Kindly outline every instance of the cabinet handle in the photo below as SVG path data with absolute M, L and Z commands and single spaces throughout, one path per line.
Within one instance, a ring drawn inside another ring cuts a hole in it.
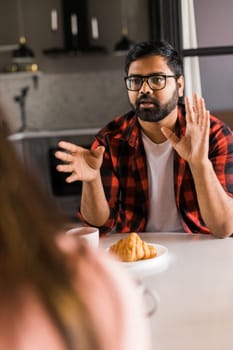
M 77 35 L 78 33 L 78 21 L 77 14 L 73 13 L 71 15 L 71 31 L 72 35 Z
M 57 11 L 56 9 L 52 9 L 51 12 L 51 30 L 53 31 L 57 31 L 58 29 L 58 16 Z
M 97 18 L 96 17 L 92 17 L 91 20 L 92 34 L 92 38 L 94 39 L 98 39 L 99 37 L 98 22 Z

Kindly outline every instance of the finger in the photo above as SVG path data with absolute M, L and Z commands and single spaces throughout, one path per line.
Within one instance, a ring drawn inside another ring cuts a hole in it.
M 82 150 L 83 148 L 72 143 L 71 143 L 64 141 L 60 141 L 58 144 L 59 147 L 71 153 L 73 153 L 79 150 Z
M 210 122 L 210 114 L 209 110 L 206 110 L 204 114 L 205 115 L 203 119 L 202 128 L 204 128 L 206 132 L 206 134 L 209 134 Z
M 198 108 L 199 102 L 199 97 L 197 92 L 194 92 L 193 97 L 194 105 L 198 112 L 199 106 Z
M 199 122 L 200 110 L 200 104 L 198 95 L 196 92 L 193 94 L 194 108 L 196 116 L 196 120 L 197 124 Z
M 71 173 L 71 175 L 66 178 L 65 181 L 68 183 L 72 183 L 73 182 L 81 180 L 80 179 L 77 173 L 75 172 L 76 173 Z
M 198 94 L 196 92 L 194 95 L 194 102 L 197 115 L 197 123 L 201 125 L 202 125 L 204 116 L 206 111 L 204 98 L 202 97 L 199 98 Z
M 104 151 L 105 151 L 105 147 L 103 146 L 98 146 L 95 150 L 91 150 L 91 154 L 95 157 L 97 158 L 102 155 L 103 155 Z
M 198 121 L 198 122 L 200 126 L 200 128 L 203 128 L 206 124 L 206 110 L 204 98 L 200 98 L 199 103 L 199 109 L 198 116 L 199 114 Z
M 179 138 L 168 128 L 166 127 L 162 127 L 161 130 L 165 137 L 170 141 L 173 146 L 174 146 L 179 142 Z
M 56 151 L 54 155 L 55 155 L 56 158 L 65 162 L 71 162 L 73 160 L 73 156 L 70 154 L 66 152 L 58 151 Z
M 67 164 L 60 164 L 56 166 L 56 169 L 60 172 L 72 172 L 73 170 L 73 165 Z
M 195 118 L 194 117 L 194 111 L 190 101 L 188 97 L 189 96 L 185 96 L 185 103 L 186 115 L 186 119 L 187 123 L 193 122 Z

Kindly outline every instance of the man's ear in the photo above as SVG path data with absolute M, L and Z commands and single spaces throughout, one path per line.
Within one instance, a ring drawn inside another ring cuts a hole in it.
M 182 74 L 177 80 L 178 89 L 178 93 L 179 97 L 182 97 L 184 93 L 184 77 Z

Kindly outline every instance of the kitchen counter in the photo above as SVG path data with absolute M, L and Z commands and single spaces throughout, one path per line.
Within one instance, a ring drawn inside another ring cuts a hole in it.
M 209 235 L 178 233 L 141 233 L 140 237 L 148 242 L 162 245 L 168 248 L 167 263 L 165 269 L 157 271 L 155 266 L 148 276 L 143 276 L 148 272 L 146 268 L 137 270 L 137 278 L 141 278 L 144 284 L 158 294 L 160 301 L 157 312 L 150 319 L 153 342 L 153 349 L 160 350 L 207 350 L 232 349 L 233 345 L 232 331 L 233 311 L 233 276 L 232 272 L 233 256 L 233 238 L 219 239 Z M 101 245 L 106 248 L 118 239 L 125 237 L 125 234 L 112 234 L 107 237 L 101 238 Z
M 15 133 L 9 136 L 9 139 L 13 141 L 14 141 L 37 138 L 47 138 L 64 136 L 68 136 L 89 135 L 95 135 L 99 130 L 99 128 L 83 128 L 78 129 L 72 129 L 52 130 L 40 130 L 34 131 L 26 130 L 22 132 Z

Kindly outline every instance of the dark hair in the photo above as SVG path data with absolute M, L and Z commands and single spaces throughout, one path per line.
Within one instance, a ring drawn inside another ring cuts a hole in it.
M 68 219 L 58 207 L 55 202 L 42 187 L 35 175 L 26 168 L 8 137 L 9 133 L 9 127 L 2 108 L 0 104 L 0 191 L 1 195 L 0 208 L 1 213 L 0 228 L 0 304 L 2 312 L 3 306 L 12 327 L 15 321 L 13 317 L 17 315 L 16 309 L 20 306 L 21 300 L 17 293 L 24 285 L 29 286 L 38 295 L 41 302 L 45 306 L 60 334 L 67 349 L 84 348 L 78 344 L 88 344 L 84 349 L 93 349 L 93 339 L 95 339 L 95 329 L 91 330 L 92 324 L 86 307 L 73 286 L 74 278 L 74 269 L 69 256 L 61 250 L 56 242 L 57 235 L 65 231 Z
M 125 71 L 128 76 L 129 68 L 132 62 L 137 60 L 141 58 L 155 55 L 156 56 L 160 56 L 165 58 L 168 66 L 177 77 L 183 75 L 183 62 L 181 57 L 177 51 L 166 41 L 146 41 L 144 42 L 136 43 L 129 51 L 126 57 L 125 64 Z

